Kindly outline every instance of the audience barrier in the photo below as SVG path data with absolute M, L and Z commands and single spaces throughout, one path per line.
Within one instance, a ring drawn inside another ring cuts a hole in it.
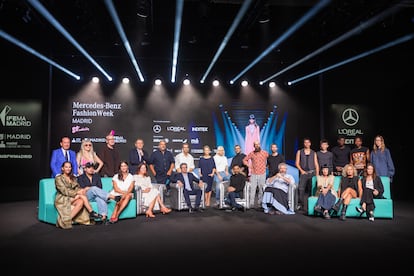
M 54 204 L 55 196 L 56 195 L 55 180 L 54 178 L 44 178 L 39 181 L 39 191 L 38 214 L 38 219 L 41 221 L 53 224 L 56 224 L 57 218 L 57 211 Z M 134 197 L 120 215 L 118 219 L 135 218 L 137 215 L 137 204 L 136 195 Z M 112 190 L 112 178 L 108 177 L 102 177 L 102 188 L 108 192 Z M 116 202 L 112 200 L 109 200 L 108 205 L 108 217 L 110 217 L 115 207 Z M 98 211 L 96 202 L 91 202 L 91 205 L 94 211 Z
M 375 218 L 393 218 L 393 201 L 391 197 L 390 186 L 390 181 L 389 177 L 381 176 L 381 179 L 384 187 L 384 191 L 383 195 L 386 199 L 374 199 L 375 206 L 374 215 Z M 360 198 L 352 199 L 347 209 L 346 214 L 347 217 L 359 217 L 360 213 L 356 210 L 355 206 L 360 206 Z M 308 199 L 308 215 L 315 215 L 314 208 L 316 204 L 317 200 L 317 196 L 310 196 Z M 312 179 L 312 187 L 311 194 L 314 195 L 316 194 L 316 175 Z M 335 176 L 334 183 L 334 187 L 337 191 L 340 183 L 341 176 Z M 366 217 L 365 213 L 361 216 Z M 337 215 L 341 215 L 339 211 Z

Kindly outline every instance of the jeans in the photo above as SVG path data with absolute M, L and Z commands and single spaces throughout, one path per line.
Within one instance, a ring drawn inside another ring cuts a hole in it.
M 98 213 L 106 216 L 108 213 L 107 201 L 109 196 L 109 193 L 96 186 L 91 186 L 88 190 L 86 194 L 89 201 L 94 201 L 97 203 L 98 209 Z
M 220 201 L 220 183 L 223 181 L 228 181 L 230 179 L 230 175 L 226 175 L 224 171 L 218 173 L 220 174 L 222 178 L 221 182 L 219 179 L 216 174 L 214 177 L 215 185 L 215 198 L 217 203 L 221 202 Z

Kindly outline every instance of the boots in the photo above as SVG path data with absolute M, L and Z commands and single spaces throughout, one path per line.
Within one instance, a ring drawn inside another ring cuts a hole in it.
M 345 221 L 346 219 L 346 212 L 348 205 L 342 204 L 342 208 L 340 218 L 340 220 Z
M 342 205 L 343 201 L 343 199 L 341 198 L 339 199 L 338 200 L 332 208 L 332 211 L 333 209 L 335 213 L 338 213 L 341 205 Z

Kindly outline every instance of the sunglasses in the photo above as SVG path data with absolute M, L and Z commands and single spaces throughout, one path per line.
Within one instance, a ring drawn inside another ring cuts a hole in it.
M 89 146 L 88 147 L 93 145 L 91 144 L 85 144 L 85 146 Z

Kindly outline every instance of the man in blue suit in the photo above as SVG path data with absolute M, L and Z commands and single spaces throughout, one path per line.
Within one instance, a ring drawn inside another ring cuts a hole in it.
M 52 178 L 56 177 L 57 175 L 61 174 L 61 169 L 63 162 L 67 161 L 71 162 L 74 175 L 77 176 L 78 174 L 78 165 L 76 159 L 76 152 L 70 149 L 71 143 L 71 141 L 69 137 L 65 136 L 61 139 L 60 145 L 61 147 L 52 151 L 52 154 L 50 162 L 50 166 L 52 173 Z
M 200 207 L 202 194 L 203 182 L 192 173 L 187 172 L 187 163 L 181 163 L 180 166 L 181 172 L 174 175 L 174 179 L 177 183 L 178 186 L 183 187 L 183 191 L 184 197 L 190 213 L 195 212 L 204 212 Z M 190 198 L 190 195 L 196 195 L 196 199 L 194 209 L 192 206 Z M 194 182 L 198 183 L 198 186 L 193 184 Z

